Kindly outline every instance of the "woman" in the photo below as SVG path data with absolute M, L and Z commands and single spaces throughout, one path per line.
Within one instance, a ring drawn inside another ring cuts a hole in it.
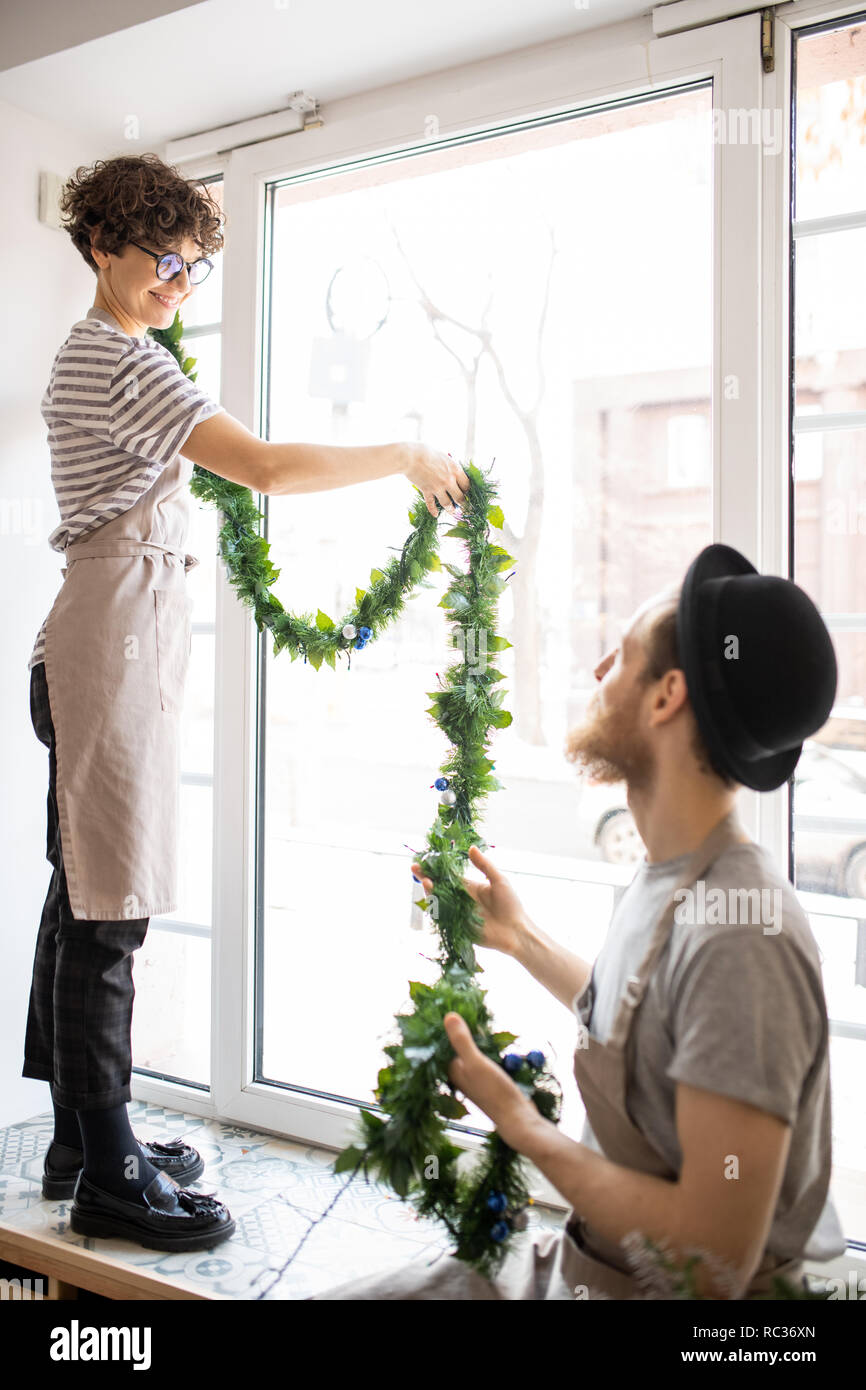
M 132 955 L 144 940 L 150 917 L 176 908 L 178 726 L 190 649 L 190 605 L 184 576 L 198 560 L 185 552 L 192 464 L 268 495 L 322 490 L 401 473 L 420 489 L 430 512 L 457 511 L 470 482 L 451 457 L 418 443 L 347 447 L 262 442 L 185 376 L 172 355 L 146 332 L 169 327 L 223 245 L 221 209 L 205 191 L 151 154 L 98 161 L 68 181 L 61 199 L 64 226 L 97 279 L 94 305 L 72 328 L 55 359 L 41 409 L 49 430 L 53 482 L 61 519 L 48 543 L 66 556 L 65 580 L 31 654 L 31 713 L 36 734 L 49 748 L 47 856 L 54 869 L 37 937 L 22 1075 L 50 1082 L 56 1127 L 45 1161 L 43 1191 L 48 1198 L 72 1197 L 71 1226 L 82 1234 L 126 1237 L 154 1249 L 205 1249 L 232 1234 L 235 1222 L 216 1197 L 184 1190 L 205 1168 L 199 1154 L 179 1138 L 166 1144 L 138 1142 L 130 1126 Z

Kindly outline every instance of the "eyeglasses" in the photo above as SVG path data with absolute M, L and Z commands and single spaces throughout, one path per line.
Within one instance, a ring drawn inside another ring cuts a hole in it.
M 160 255 L 137 243 L 132 242 L 131 244 L 144 251 L 157 262 L 156 269 L 157 276 L 163 281 L 170 281 L 177 277 L 186 265 L 188 271 L 190 283 L 194 285 L 201 283 L 207 276 L 213 268 L 212 262 L 206 258 L 201 258 L 192 263 L 185 262 L 177 252 L 171 252 Z

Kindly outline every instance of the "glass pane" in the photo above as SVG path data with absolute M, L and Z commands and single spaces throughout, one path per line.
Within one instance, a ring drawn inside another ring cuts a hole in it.
M 833 1161 L 832 1194 L 842 1229 L 848 1235 L 866 1232 L 866 1194 L 864 1190 L 863 1173 L 866 1160 L 866 1137 L 864 1133 L 863 1080 L 863 1040 L 845 1037 L 832 1037 L 830 1043 L 830 1063 L 832 1082 L 833 1131 Z
M 866 710 L 864 674 L 866 667 L 866 619 L 858 633 L 835 629 L 831 618 L 830 623 L 839 669 L 837 700 L 829 720 L 813 739 L 807 740 L 795 772 L 793 807 L 796 887 L 811 891 L 833 894 L 841 898 L 866 899 Z M 846 993 L 837 999 L 837 1010 L 827 999 L 832 1016 L 850 1020 L 853 997 Z M 866 976 L 855 994 L 866 1008 Z M 846 983 L 854 985 L 853 972 Z M 866 920 L 866 900 L 862 912 Z
M 795 207 L 798 220 L 866 210 L 866 142 L 863 135 L 866 118 L 866 29 L 860 21 L 825 32 L 796 38 L 796 168 Z
M 213 263 L 213 267 L 206 280 L 194 287 L 193 292 L 184 306 L 183 319 L 185 326 L 189 327 L 220 322 L 222 317 L 222 291 L 223 265 L 229 242 L 229 226 L 224 223 L 222 230 L 224 241 L 223 249 L 210 257 Z M 207 193 L 223 208 L 224 182 L 222 178 L 207 183 Z
M 181 773 L 213 775 L 215 640 L 214 634 L 194 632 L 181 723 L 182 734 Z
M 833 638 L 839 674 L 836 702 L 824 727 L 805 743 L 794 777 L 792 793 L 794 876 L 819 946 L 829 1017 L 855 1035 L 832 1037 L 833 1197 L 847 1238 L 863 1239 L 866 1227 L 863 1175 L 866 1141 L 862 1095 L 866 1040 L 866 546 L 866 429 L 795 429 L 793 454 L 794 578 L 820 608 Z M 866 410 L 866 344 L 863 283 L 866 228 L 795 239 L 793 339 L 797 422 Z M 866 210 L 866 149 L 861 138 L 866 120 L 866 44 L 862 27 L 849 26 L 796 39 L 797 218 L 815 218 Z
M 184 344 L 187 354 L 196 361 L 192 371 L 196 378 L 196 383 L 215 401 L 220 402 L 221 338 L 220 332 L 190 338 Z
M 212 920 L 212 839 L 213 791 L 211 786 L 182 783 L 180 789 L 179 864 L 179 907 L 176 913 L 168 915 L 165 920 L 178 920 L 210 928 Z
M 187 551 L 198 559 L 199 563 L 187 571 L 187 586 L 194 603 L 192 614 L 192 623 L 213 623 L 215 619 L 215 606 L 217 563 L 217 535 L 219 523 L 219 515 L 213 507 L 191 496 L 189 500 L 190 523 L 186 544 Z
M 266 1020 L 261 1076 L 277 1082 L 298 1076 L 297 1047 L 307 1047 L 302 1084 L 329 1094 L 369 1098 L 370 1086 L 380 1064 L 379 1049 L 392 1038 L 389 1026 L 395 1012 L 412 1008 L 406 984 L 412 979 L 432 983 L 438 974 L 435 937 L 429 922 L 418 932 L 409 927 L 413 885 L 405 856 L 301 839 L 297 834 L 270 857 L 267 884 L 269 909 L 263 977 Z M 487 952 L 482 982 L 495 1015 L 512 1031 L 523 1029 L 514 1048 L 540 1047 L 555 1063 L 562 1078 L 569 1074 L 575 1042 L 575 1019 L 508 960 Z M 612 909 L 611 888 L 512 870 L 508 876 L 535 921 L 548 924 L 568 949 L 593 955 L 600 949 Z M 575 1084 L 564 1086 L 563 1125 L 577 1134 L 584 1110 Z M 481 1129 L 491 1128 L 489 1118 L 468 1101 L 466 1123 Z M 323 884 L 334 884 L 332 908 L 323 902 Z M 370 967 L 371 942 L 375 943 L 375 970 Z
M 817 606 L 830 615 L 862 613 L 866 606 L 866 429 L 798 432 L 794 436 L 795 516 L 796 520 L 795 543 L 796 582 L 805 589 Z M 866 690 L 866 670 L 858 666 L 846 679 L 845 699 Z
M 268 402 L 271 438 L 363 443 L 417 437 L 488 468 L 494 458 L 517 571 L 500 601 L 500 629 L 513 644 L 501 659 L 514 723 L 490 742 L 498 776 L 508 788 L 491 797 L 480 829 L 539 924 L 586 955 L 596 953 L 609 921 L 614 889 L 639 850 L 621 787 L 583 788 L 563 754 L 563 741 L 594 688 L 593 669 L 624 619 L 657 588 L 681 577 L 695 552 L 711 540 L 712 144 L 709 85 L 632 106 L 275 189 Z M 267 664 L 262 1069 L 268 1079 L 367 1101 L 409 979 L 428 979 L 432 938 L 410 928 L 411 862 L 437 812 L 433 784 L 447 745 L 426 713 L 427 693 L 454 656 L 439 600 L 448 575 L 411 601 L 404 619 L 368 649 L 317 673 L 284 653 Z M 373 568 L 403 543 L 413 492 L 402 477 L 366 485 L 269 499 L 269 532 L 281 600 L 293 610 L 345 615 Z M 528 976 L 485 953 L 483 978 L 498 1025 L 555 1054 L 570 1105 L 580 1106 L 570 1072 L 576 1025 Z M 442 558 L 460 563 L 459 542 L 442 539 Z M 607 882 L 580 882 L 588 865 Z
M 135 989 L 133 1013 L 132 1042 L 134 1067 L 165 1074 L 174 1078 L 203 1085 L 210 1085 L 211 952 L 209 939 L 158 930 L 152 923 L 141 948 L 135 953 L 133 969 Z
M 824 413 L 866 409 L 866 228 L 798 238 L 795 242 L 796 308 L 795 338 L 797 349 L 795 368 L 796 410 L 815 402 Z

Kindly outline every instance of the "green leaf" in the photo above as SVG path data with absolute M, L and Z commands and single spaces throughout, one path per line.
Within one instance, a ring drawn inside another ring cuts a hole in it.
M 320 651 L 316 651 L 312 652 L 308 652 L 308 662 L 318 671 L 321 666 L 323 658 L 323 653 Z
M 461 1118 L 469 1113 L 467 1107 L 454 1096 L 450 1094 L 446 1094 L 438 1097 L 435 1102 L 437 1111 L 446 1118 L 455 1119 Z
M 398 1196 L 404 1198 L 408 1195 L 411 1179 L 411 1168 L 407 1158 L 401 1154 L 394 1154 L 392 1158 L 390 1169 L 390 1181 L 394 1191 Z
M 337 1174 L 353 1169 L 363 1156 L 363 1151 L 355 1146 L 349 1146 L 340 1153 L 333 1164 L 333 1172 Z
M 465 523 L 459 523 L 453 527 L 448 529 L 444 534 L 448 537 L 454 537 L 464 539 L 471 539 L 471 533 L 468 527 Z
M 332 619 L 320 609 L 318 609 L 316 620 L 316 625 L 318 629 L 324 631 L 329 630 L 334 627 L 334 623 Z
M 511 642 L 501 636 L 488 634 L 487 639 L 487 650 L 500 651 L 512 646 Z
M 435 553 L 430 556 L 429 565 L 429 570 L 434 571 L 440 571 L 442 567 L 439 557 Z
M 370 1136 L 374 1135 L 378 1131 L 385 1127 L 386 1122 L 381 1116 L 370 1110 L 362 1108 L 359 1113 L 361 1121 Z
M 382 571 L 378 569 L 372 569 L 370 576 L 371 585 L 375 585 L 384 579 L 384 575 Z
M 492 711 L 489 717 L 489 723 L 496 728 L 505 728 L 512 724 L 512 713 L 502 710 Z
M 356 588 L 355 601 L 357 609 L 358 607 L 359 609 L 363 601 L 366 596 L 366 592 L 360 588 Z
M 493 504 L 487 508 L 487 517 L 491 524 L 498 529 L 502 529 L 504 522 L 504 515 L 500 506 Z

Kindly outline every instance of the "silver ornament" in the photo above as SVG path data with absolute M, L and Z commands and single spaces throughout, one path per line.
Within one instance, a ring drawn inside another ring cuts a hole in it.
M 512 1227 L 515 1231 L 522 1231 L 526 1229 L 528 1225 L 528 1214 L 524 1209 L 513 1214 L 510 1219 Z
M 348 640 L 354 639 L 357 635 L 356 627 L 353 624 L 349 623 L 342 627 L 342 636 Z
M 446 789 L 440 793 L 440 804 L 447 806 L 453 806 L 456 802 L 457 798 L 455 793 L 451 789 Z

